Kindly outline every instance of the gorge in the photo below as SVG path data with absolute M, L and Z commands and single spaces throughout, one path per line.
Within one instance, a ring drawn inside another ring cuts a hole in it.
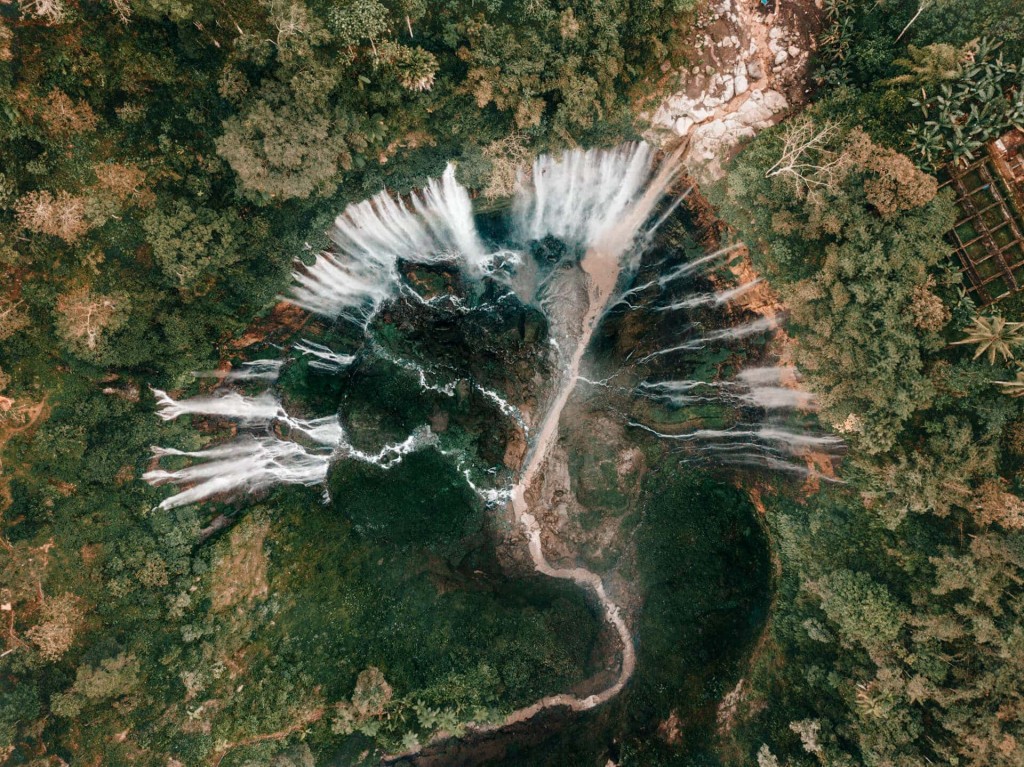
M 543 540 L 557 533 L 543 526 L 537 505 L 545 506 L 544 475 L 560 473 L 565 455 L 554 455 L 566 406 L 575 393 L 593 336 L 609 309 L 624 307 L 632 313 L 653 289 L 659 297 L 728 259 L 736 250 L 730 246 L 680 262 L 640 285 L 633 283 L 649 248 L 690 191 L 679 188 L 679 153 L 659 159 L 651 147 L 639 142 L 608 150 L 576 150 L 557 157 L 541 156 L 521 179 L 506 225 L 488 230 L 505 232 L 504 239 L 493 243 L 477 226 L 467 191 L 456 182 L 454 165 L 406 201 L 384 192 L 346 209 L 335 221 L 332 249 L 297 269 L 290 300 L 317 314 L 361 329 L 363 346 L 339 352 L 307 337 L 297 341 L 284 359 L 245 363 L 240 373 L 226 373 L 221 380 L 244 380 L 250 369 L 279 371 L 301 359 L 323 375 L 340 375 L 362 356 L 376 357 L 418 376 L 420 389 L 450 399 L 463 381 L 477 391 L 519 432 L 526 445 L 521 458 L 502 473 L 479 465 L 479 458 L 451 448 L 425 423 L 397 442 L 360 450 L 349 435 L 344 411 L 307 420 L 290 416 L 270 390 L 248 397 L 230 389 L 177 401 L 156 390 L 160 417 L 170 421 L 184 414 L 232 421 L 242 433 L 232 441 L 194 452 L 154 447 L 154 457 L 188 457 L 193 463 L 175 471 L 152 468 L 142 478 L 154 485 L 169 483 L 183 488 L 160 503 L 163 510 L 209 498 L 263 493 L 274 484 L 324 485 L 335 461 L 355 461 L 391 471 L 411 452 L 434 449 L 453 463 L 480 501 L 513 524 L 505 536 L 525 547 L 536 573 L 576 583 L 594 603 L 613 636 L 616 671 L 609 681 L 583 696 L 564 692 L 545 696 L 492 722 L 463 725 L 479 735 L 522 723 L 551 708 L 584 712 L 615 698 L 632 677 L 637 660 L 630 619 L 597 572 L 579 563 L 550 563 Z M 551 381 L 539 391 L 539 406 L 527 409 L 513 392 L 491 390 L 457 369 L 438 372 L 437 360 L 401 358 L 385 351 L 377 337 L 387 325 L 378 320 L 394 301 L 405 301 L 412 311 L 442 311 L 458 322 L 468 313 L 499 311 L 510 303 L 535 307 L 548 324 Z M 751 431 L 702 429 L 671 435 L 628 420 L 659 437 L 707 443 L 703 453 L 740 464 L 752 460 L 761 468 L 802 469 L 785 459 L 837 441 L 766 426 Z M 695 398 L 679 394 L 699 387 L 728 391 L 734 404 L 774 411 L 810 407 L 810 394 L 775 384 L 788 374 L 764 368 L 740 372 L 736 381 L 638 382 L 637 392 L 679 408 Z M 746 338 L 776 328 L 776 319 L 763 318 L 707 332 L 691 341 L 654 350 L 628 365 L 643 367 L 660 358 Z M 688 310 L 726 307 L 757 281 L 708 293 L 685 293 L 645 307 L 654 322 Z M 459 278 L 432 295 L 421 292 L 413 270 L 419 267 L 455 272 Z M 554 260 L 537 246 L 556 247 Z

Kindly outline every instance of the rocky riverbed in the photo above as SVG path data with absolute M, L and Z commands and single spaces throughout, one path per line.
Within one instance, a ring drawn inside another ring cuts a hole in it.
M 722 163 L 734 154 L 742 142 L 754 137 L 757 132 L 776 123 L 795 106 L 803 102 L 808 94 L 807 75 L 808 63 L 820 21 L 819 8 L 812 2 L 785 3 L 769 13 L 755 0 L 720 0 L 712 5 L 696 30 L 690 46 L 691 64 L 672 74 L 668 86 L 670 93 L 647 117 L 651 122 L 647 140 L 669 146 L 684 138 L 688 143 L 685 164 L 699 180 L 711 180 L 722 176 Z

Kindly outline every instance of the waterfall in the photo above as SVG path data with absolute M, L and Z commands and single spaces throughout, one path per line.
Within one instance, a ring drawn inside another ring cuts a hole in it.
M 774 329 L 779 325 L 773 317 L 762 317 L 738 326 L 716 330 L 699 337 L 675 346 L 653 352 L 640 359 L 641 364 L 656 357 L 686 350 L 698 350 L 703 348 L 709 343 L 726 340 L 736 340 Z
M 641 382 L 638 387 L 647 392 L 651 392 L 655 394 L 667 394 L 669 395 L 687 392 L 704 387 L 719 387 L 731 385 L 732 382 L 722 381 L 682 380 L 680 381 Z
M 522 722 L 548 707 L 566 706 L 575 711 L 588 710 L 619 694 L 634 672 L 636 657 L 630 625 L 600 576 L 583 566 L 563 567 L 545 557 L 546 536 L 555 534 L 534 505 L 558 443 L 561 419 L 579 380 L 589 343 L 608 306 L 615 301 L 621 274 L 633 268 L 657 227 L 668 219 L 683 197 L 663 206 L 662 201 L 678 170 L 678 154 L 658 166 L 647 144 L 631 144 L 612 150 L 570 151 L 558 157 L 539 156 L 529 177 L 522 176 L 512 206 L 511 230 L 519 245 L 551 236 L 560 238 L 580 260 L 549 279 L 545 264 L 515 250 L 488 250 L 474 222 L 469 193 L 455 181 L 454 166 L 402 200 L 385 191 L 345 208 L 333 224 L 331 250 L 296 268 L 288 300 L 324 317 L 353 319 L 364 327 L 364 347 L 416 376 L 423 390 L 456 398 L 458 383 L 468 381 L 498 414 L 515 420 L 529 439 L 522 466 L 514 480 L 496 488 L 483 487 L 485 476 L 498 477 L 499 468 L 480 469 L 469 446 L 445 451 L 472 490 L 488 503 L 511 502 L 511 518 L 521 527 L 537 573 L 572 581 L 592 594 L 622 648 L 616 677 L 589 686 L 587 696 L 553 695 L 508 715 L 507 723 Z M 228 442 L 193 451 L 153 447 L 155 458 L 190 462 L 176 471 L 157 466 L 142 476 L 149 483 L 177 488 L 158 507 L 168 509 L 223 495 L 257 492 L 279 484 L 323 485 L 333 461 L 355 460 L 390 469 L 411 452 L 438 442 L 426 426 L 376 451 L 355 448 L 337 415 L 305 420 L 290 416 L 272 392 L 249 397 L 231 391 L 177 401 L 157 390 L 159 416 L 170 421 L 182 415 L 208 415 L 235 419 L 244 432 Z M 549 343 L 557 350 L 559 369 L 546 396 L 539 396 L 524 413 L 498 391 L 487 389 L 444 361 L 395 357 L 375 335 L 371 321 L 387 303 L 404 296 L 402 323 L 416 309 L 444 314 L 447 322 L 479 308 L 474 296 L 420 295 L 412 280 L 404 280 L 402 265 L 446 265 L 473 280 L 491 278 L 532 287 L 517 293 L 526 303 L 540 301 L 550 323 Z M 634 423 L 662 438 L 698 443 L 730 460 L 780 464 L 799 471 L 784 458 L 841 444 L 836 438 L 788 431 L 769 425 L 671 435 Z M 800 400 L 775 379 L 760 380 L 749 370 L 750 379 L 737 382 L 667 381 L 640 385 L 648 395 L 679 402 L 715 391 L 719 397 L 746 398 L 764 408 L 787 407 Z M 731 246 L 674 267 L 621 296 L 620 300 L 649 288 L 658 293 L 718 263 L 738 246 Z M 309 367 L 336 374 L 355 362 L 356 357 L 304 338 L 291 347 L 309 360 Z M 683 345 L 653 353 L 644 359 L 721 340 L 741 338 L 776 327 L 773 319 L 763 318 L 745 325 L 716 330 Z M 750 283 L 723 292 L 685 299 L 699 305 L 722 305 L 754 286 Z M 238 370 L 237 380 L 274 380 L 282 363 L 277 364 Z
M 234 369 L 227 371 L 195 371 L 191 374 L 198 378 L 217 378 L 225 381 L 260 380 L 271 382 L 276 381 L 284 364 L 285 360 L 264 359 L 240 363 L 239 369 Z
M 514 229 L 524 241 L 541 239 L 551 235 L 569 244 L 587 248 L 597 247 L 620 221 L 629 205 L 639 198 L 651 173 L 653 152 L 646 143 L 625 144 L 615 150 L 571 150 L 558 157 L 542 155 L 535 160 L 528 184 L 522 179 L 513 205 Z
M 542 155 L 535 160 L 528 182 L 522 176 L 513 205 L 513 229 L 523 241 L 538 240 L 550 235 L 587 251 L 599 252 L 617 262 L 635 242 L 678 172 L 678 152 L 655 169 L 653 150 L 644 142 L 623 145 L 613 150 L 594 149 L 569 151 L 557 157 Z
M 666 402 L 674 406 L 679 407 L 686 405 L 717 401 L 723 397 L 718 390 L 733 385 L 732 382 L 725 382 L 694 380 L 684 380 L 680 381 L 641 382 L 637 388 L 638 393 L 650 398 Z M 693 392 L 712 389 L 712 394 L 698 394 Z
M 660 438 L 699 445 L 699 452 L 683 461 L 710 461 L 775 470 L 836 482 L 842 481 L 815 470 L 809 463 L 799 461 L 813 451 L 832 455 L 844 447 L 841 438 L 827 434 L 816 434 L 784 428 L 768 423 L 717 429 L 698 429 L 681 433 L 665 433 L 637 421 L 629 421 L 630 425 L 644 430 Z M 676 407 L 717 401 L 726 407 L 739 405 L 759 408 L 764 412 L 783 410 L 813 410 L 817 404 L 815 395 L 798 387 L 799 373 L 794 367 L 754 367 L 741 370 L 733 380 L 709 381 L 695 380 L 644 381 L 637 386 L 636 392 L 645 397 L 666 402 Z M 745 333 L 751 324 L 730 330 Z
M 162 390 L 152 389 L 157 401 L 157 414 L 164 420 L 173 420 L 182 415 L 191 414 L 232 418 L 244 423 L 259 422 L 268 423 L 282 413 L 280 403 L 272 393 L 266 392 L 256 397 L 246 397 L 231 390 L 210 396 L 201 396 L 185 400 L 177 401 L 173 399 Z
M 331 234 L 335 248 L 330 252 L 320 254 L 313 265 L 297 269 L 293 276 L 296 283 L 287 299 L 310 311 L 333 318 L 346 316 L 366 322 L 374 315 L 383 303 L 394 296 L 399 286 L 398 261 L 427 264 L 450 262 L 464 269 L 470 276 L 479 277 L 487 272 L 493 256 L 486 252 L 477 232 L 468 191 L 455 180 L 455 167 L 449 163 L 440 180 L 431 178 L 426 187 L 410 195 L 410 204 L 394 198 L 385 190 L 368 200 L 350 205 L 336 218 Z
M 152 447 L 154 456 L 183 456 L 196 459 L 195 463 L 178 471 L 152 470 L 143 474 L 143 479 L 152 485 L 157 486 L 170 483 L 188 488 L 163 500 L 157 508 L 165 510 L 205 500 L 216 495 L 241 491 L 252 493 L 280 484 L 314 485 L 326 481 L 331 455 L 308 451 L 300 444 L 267 436 L 259 437 L 247 435 L 226 444 L 197 451 L 183 451 L 170 448 Z
M 336 353 L 326 346 L 304 339 L 294 344 L 293 348 L 306 356 L 314 357 L 309 363 L 309 367 L 329 372 L 338 372 L 352 364 L 355 359 L 355 355 L 347 355 Z
M 440 179 L 431 179 L 424 188 L 411 194 L 407 203 L 384 191 L 365 201 L 349 205 L 336 219 L 331 234 L 334 248 L 317 256 L 313 265 L 300 265 L 293 274 L 294 284 L 286 299 L 312 312 L 332 318 L 347 317 L 365 325 L 402 288 L 398 262 L 425 264 L 451 263 L 475 280 L 499 270 L 519 269 L 525 278 L 530 269 L 519 252 L 505 250 L 487 251 L 477 229 L 468 192 L 455 179 L 455 167 L 450 164 Z M 529 180 L 522 178 L 513 204 L 513 229 L 524 242 L 551 235 L 588 250 L 596 249 L 617 261 L 637 239 L 676 173 L 676 164 L 668 161 L 655 173 L 652 149 L 643 142 L 608 150 L 572 150 L 558 157 L 543 155 L 536 159 Z
M 228 443 L 195 451 L 183 451 L 170 448 L 152 447 L 155 457 L 180 456 L 196 459 L 191 465 L 176 471 L 154 469 L 143 474 L 143 479 L 155 486 L 171 484 L 188 488 L 163 500 L 158 508 L 169 509 L 207 499 L 215 495 L 233 492 L 255 492 L 280 484 L 316 485 L 325 481 L 330 464 L 337 458 L 347 458 L 373 464 L 388 469 L 400 463 L 404 455 L 434 443 L 434 436 L 429 429 L 419 429 L 400 443 L 386 445 L 374 454 L 355 448 L 348 439 L 337 415 L 306 420 L 290 416 L 270 392 L 254 397 L 247 397 L 231 392 L 176 401 L 160 390 L 153 390 L 159 401 L 158 415 L 166 421 L 186 414 L 209 415 L 232 418 L 245 427 L 278 425 L 286 434 L 285 438 L 272 434 L 246 434 Z M 293 439 L 300 435 L 314 445 L 309 449 Z
M 754 368 L 747 368 L 739 372 L 736 379 L 750 386 L 773 384 L 779 384 L 786 381 L 796 382 L 800 380 L 798 370 L 794 367 L 758 367 Z
M 638 387 L 639 393 L 650 398 L 665 400 L 676 406 L 709 401 L 735 402 L 768 410 L 800 409 L 805 410 L 813 409 L 816 404 L 815 394 L 802 389 L 775 385 L 750 385 L 740 373 L 735 381 L 706 381 L 696 380 L 641 382 Z M 693 394 L 698 389 L 712 389 L 715 393 L 708 395 Z
M 812 409 L 816 403 L 816 396 L 812 393 L 801 389 L 775 386 L 753 386 L 747 391 L 737 395 L 739 399 L 746 403 L 766 410 L 781 409 Z
M 693 275 L 701 271 L 707 266 L 738 248 L 738 245 L 732 245 L 718 250 L 689 262 L 684 262 L 668 273 L 659 276 L 639 285 L 633 287 L 623 293 L 613 305 L 624 304 L 631 308 L 635 308 L 628 300 L 631 296 L 639 294 L 648 289 L 657 286 L 658 290 L 663 290 L 668 284 Z M 661 309 L 674 308 L 685 308 L 681 307 L 665 307 Z
M 696 308 L 703 306 L 721 306 L 744 294 L 761 282 L 759 278 L 723 291 L 695 295 L 662 307 L 658 307 L 658 311 L 671 311 Z
M 743 447 L 757 450 L 767 445 L 794 455 L 813 449 L 826 451 L 843 447 L 842 439 L 833 435 L 816 435 L 793 431 L 767 425 L 763 425 L 756 428 L 702 429 L 676 434 L 660 432 L 640 422 L 629 421 L 629 425 L 645 430 L 660 438 L 678 441 L 692 441 L 741 440 L 730 444 L 731 447 Z

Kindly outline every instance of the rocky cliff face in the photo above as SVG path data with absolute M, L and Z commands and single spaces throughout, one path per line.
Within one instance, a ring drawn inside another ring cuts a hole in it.
M 805 99 L 808 60 L 819 24 L 818 8 L 809 0 L 786 4 L 783 9 L 765 13 L 757 0 L 718 0 L 693 35 L 693 64 L 675 74 L 676 87 L 649 117 L 652 126 L 647 137 L 654 142 L 667 145 L 681 139 L 689 141 L 686 159 L 688 166 L 698 179 L 708 181 L 722 176 L 722 163 L 734 153 L 741 142 L 779 121 L 790 109 Z

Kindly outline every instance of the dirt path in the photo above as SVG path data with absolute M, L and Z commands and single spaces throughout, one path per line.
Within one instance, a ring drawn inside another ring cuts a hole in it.
M 324 708 L 319 707 L 306 713 L 297 721 L 288 727 L 275 732 L 251 736 L 226 745 L 213 754 L 210 760 L 211 767 L 218 767 L 226 755 L 236 748 L 252 745 L 262 742 L 280 740 L 287 737 L 320 720 L 325 712 Z

